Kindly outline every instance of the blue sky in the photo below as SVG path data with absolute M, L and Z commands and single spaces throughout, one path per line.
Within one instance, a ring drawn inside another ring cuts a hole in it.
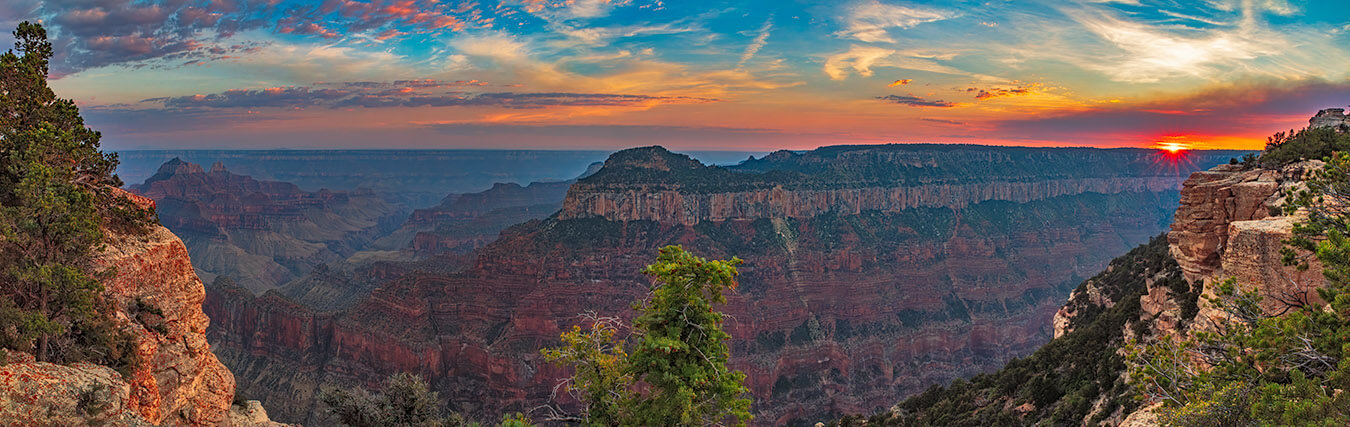
M 1316 109 L 1350 104 L 1350 10 L 1336 2 L 1265 0 L 1157 1 L 1138 0 L 913 2 L 872 0 L 829 2 L 784 1 L 530 0 L 503 1 L 80 0 L 62 1 L 0 0 L 0 24 L 10 28 L 23 19 L 48 25 L 57 51 L 53 85 L 60 95 L 74 98 L 111 148 L 551 148 L 608 149 L 657 143 L 680 149 L 765 150 L 851 143 L 946 142 L 1029 145 L 1151 146 L 1165 142 L 1200 148 L 1256 148 L 1272 132 L 1302 126 Z

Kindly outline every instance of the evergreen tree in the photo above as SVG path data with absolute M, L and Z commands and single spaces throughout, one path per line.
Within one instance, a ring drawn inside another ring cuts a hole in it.
M 53 51 L 42 26 L 23 21 L 15 32 L 15 49 L 0 55 L 0 297 L 0 348 L 33 352 L 38 360 L 60 362 L 87 360 L 122 368 L 130 366 L 132 354 L 127 338 L 113 325 L 92 260 L 105 240 L 105 229 L 145 224 L 151 214 L 111 192 L 121 183 L 112 172 L 117 164 L 116 156 L 99 152 L 100 133 L 85 127 L 74 101 L 58 98 L 47 85 L 48 63 Z
M 577 372 L 567 385 L 587 406 L 580 417 L 553 417 L 593 425 L 720 425 L 730 422 L 743 425 L 751 418 L 744 373 L 727 368 L 730 353 L 725 341 L 731 337 L 722 329 L 723 315 L 712 306 L 725 303 L 724 291 L 735 290 L 738 259 L 710 261 L 690 254 L 678 246 L 661 248 L 657 262 L 642 271 L 657 282 L 648 298 L 635 305 L 640 314 L 633 320 L 632 336 L 625 340 L 615 339 L 620 326 L 615 319 L 590 317 L 591 325 L 588 329 L 577 327 L 563 335 L 564 346 L 542 351 L 547 359 L 573 366 Z M 632 355 L 624 351 L 626 341 L 631 341 Z

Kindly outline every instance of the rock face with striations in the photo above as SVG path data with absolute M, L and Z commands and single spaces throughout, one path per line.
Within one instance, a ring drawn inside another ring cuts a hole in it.
M 217 276 L 227 276 L 255 292 L 271 289 L 304 275 L 317 264 L 339 262 L 367 245 L 382 232 L 392 228 L 401 217 L 399 209 L 372 192 L 363 190 L 306 192 L 291 183 L 256 180 L 250 177 L 231 173 L 219 162 L 206 172 L 198 165 L 175 159 L 163 164 L 156 174 L 130 190 L 157 201 L 160 222 L 183 238 L 192 254 L 196 269 L 205 281 L 212 281 Z
M 1321 161 L 1307 161 L 1286 166 L 1280 170 L 1260 169 L 1246 169 L 1238 166 L 1226 165 L 1195 173 L 1185 182 L 1181 194 L 1181 203 L 1168 236 L 1172 252 L 1188 281 L 1208 294 L 1218 282 L 1234 277 L 1241 286 L 1260 286 L 1265 293 L 1294 292 L 1303 293 L 1326 284 L 1319 267 L 1303 271 L 1282 265 L 1280 251 L 1299 215 L 1285 216 L 1279 212 L 1284 189 L 1299 185 L 1308 170 L 1321 167 Z M 1145 312 L 1162 311 L 1167 299 L 1164 295 L 1155 295 L 1145 302 Z M 1201 316 L 1205 318 L 1220 315 L 1201 298 Z
M 204 335 L 210 322 L 201 309 L 206 290 L 194 271 L 183 243 L 163 226 L 152 225 L 142 234 L 111 234 L 109 243 L 95 261 L 102 268 L 115 268 L 115 273 L 104 280 L 105 292 L 116 308 L 113 317 L 135 336 L 140 362 L 127 378 L 107 368 L 84 363 L 65 366 L 34 362 L 21 358 L 0 368 L 0 418 L 24 417 L 35 424 L 82 424 L 104 421 L 120 425 L 146 422 L 157 425 L 232 425 L 228 420 L 235 390 L 235 378 L 212 352 Z M 149 199 L 124 194 L 147 206 L 154 205 Z M 93 415 L 86 413 L 91 406 L 100 409 Z M 90 400 L 80 403 L 87 392 Z
M 550 345 L 587 310 L 630 316 L 630 302 L 645 295 L 648 279 L 638 273 L 664 244 L 680 244 L 704 257 L 745 259 L 739 289 L 726 304 L 734 368 L 746 371 L 759 423 L 816 422 L 833 413 L 857 413 L 888 406 L 933 384 L 985 372 L 1050 340 L 1050 319 L 1070 288 L 1101 269 L 1110 258 L 1162 231 L 1175 208 L 1185 170 L 1173 171 L 1148 151 L 907 146 L 878 147 L 828 147 L 802 154 L 782 152 L 732 168 L 709 167 L 656 147 L 616 152 L 599 172 L 574 184 L 558 215 L 508 228 L 460 271 L 436 273 L 418 270 L 384 283 L 361 302 L 337 313 L 314 313 L 275 294 L 255 296 L 237 290 L 211 289 L 205 309 L 215 322 L 208 334 L 219 357 L 239 375 L 245 396 L 261 399 L 275 418 L 292 421 L 315 421 L 315 392 L 324 385 L 374 384 L 392 372 L 422 373 L 453 409 L 483 420 L 543 405 L 565 370 L 542 361 L 537 349 Z M 1211 166 L 1230 156 L 1199 153 L 1192 161 Z
M 1083 193 L 1159 192 L 1177 189 L 1177 174 L 1162 169 L 1168 160 L 1149 150 L 1111 150 L 1063 149 L 1052 151 L 1020 148 L 908 145 L 845 150 L 832 146 L 805 154 L 782 151 L 729 168 L 709 167 L 689 158 L 677 159 L 664 150 L 634 149 L 614 154 L 594 178 L 580 181 L 568 193 L 560 217 L 566 219 L 596 216 L 619 221 L 647 220 L 688 225 L 704 222 L 765 218 L 809 218 L 825 213 L 897 212 L 919 208 L 960 208 L 987 201 L 1027 202 Z

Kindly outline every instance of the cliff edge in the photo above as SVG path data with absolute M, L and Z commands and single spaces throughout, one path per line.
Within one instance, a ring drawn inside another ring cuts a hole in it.
M 144 233 L 128 234 L 109 232 L 108 243 L 95 262 L 101 267 L 115 271 L 103 280 L 104 291 L 116 307 L 114 318 L 134 335 L 140 363 L 126 377 L 109 368 L 86 363 L 63 365 L 34 362 L 31 356 L 19 353 L 8 354 L 8 363 L 0 367 L 0 420 L 17 421 L 17 425 L 78 425 L 108 423 L 119 425 L 272 425 L 257 405 L 232 409 L 236 379 L 211 351 L 204 334 L 210 321 L 202 311 L 205 289 L 192 267 L 187 250 L 180 239 L 163 226 L 151 225 Z M 143 206 L 153 206 L 154 202 L 139 196 L 124 194 Z

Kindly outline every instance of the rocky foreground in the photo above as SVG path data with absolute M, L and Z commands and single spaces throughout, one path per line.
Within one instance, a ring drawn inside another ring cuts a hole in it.
M 204 335 L 210 322 L 201 309 L 206 292 L 191 264 L 185 245 L 165 227 L 154 225 L 144 234 L 115 234 L 96 262 L 103 267 L 115 268 L 115 274 L 104 280 L 105 291 L 117 308 L 114 317 L 136 336 L 141 363 L 126 377 L 106 367 L 83 363 L 62 366 L 35 362 L 29 354 L 9 353 L 0 370 L 0 425 L 213 425 L 256 426 L 274 425 L 257 402 L 234 406 L 235 378 L 212 352 Z M 153 201 L 127 194 L 142 204 L 153 205 Z

